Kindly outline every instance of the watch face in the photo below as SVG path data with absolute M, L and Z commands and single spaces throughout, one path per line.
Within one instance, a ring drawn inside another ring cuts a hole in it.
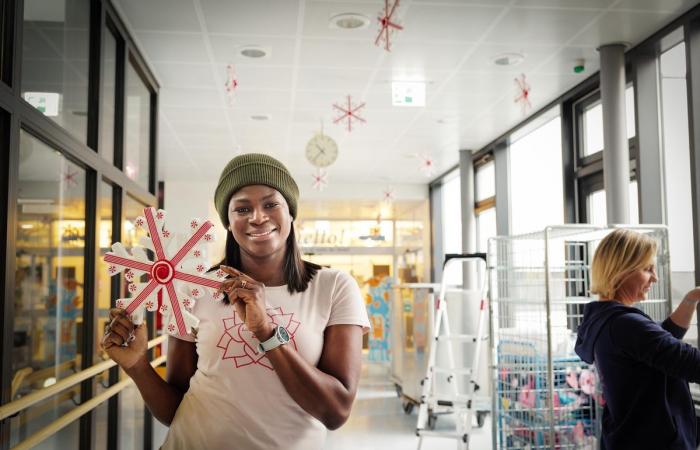
M 278 326 L 277 330 L 280 341 L 284 342 L 288 342 L 290 338 L 288 333 L 286 329 L 282 326 Z
M 306 156 L 310 163 L 317 167 L 326 167 L 332 164 L 336 160 L 338 153 L 338 148 L 336 143 L 333 139 L 326 135 L 320 134 L 316 134 L 308 143 L 306 147 Z

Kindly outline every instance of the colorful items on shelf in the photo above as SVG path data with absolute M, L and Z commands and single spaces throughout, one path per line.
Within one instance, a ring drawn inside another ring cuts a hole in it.
M 368 342 L 369 344 L 369 351 L 368 360 L 373 361 L 386 362 L 390 361 L 390 350 L 389 346 L 390 330 L 390 299 L 391 291 L 393 287 L 391 277 L 386 276 L 382 278 L 376 277 L 370 278 L 367 282 L 369 286 L 369 291 L 366 298 L 367 308 L 369 318 L 371 325 L 371 329 Z

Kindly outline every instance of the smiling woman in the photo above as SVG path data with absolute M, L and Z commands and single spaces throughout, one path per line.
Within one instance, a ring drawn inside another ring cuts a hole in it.
M 112 334 L 102 342 L 106 350 L 133 378 L 154 416 L 171 427 L 162 449 L 221 448 L 267 449 L 319 449 L 323 445 L 327 429 L 337 429 L 347 420 L 356 394 L 361 365 L 362 334 L 368 331 L 369 323 L 361 294 L 355 281 L 345 272 L 327 269 L 301 259 L 294 232 L 299 188 L 284 165 L 272 157 L 260 154 L 244 154 L 233 159 L 223 170 L 215 194 L 215 204 L 223 223 L 228 229 L 224 260 L 212 270 L 220 269 L 231 276 L 220 286 L 226 297 L 223 302 L 197 302 L 193 312 L 201 321 L 193 335 L 169 337 L 167 381 L 162 380 L 151 368 L 145 357 L 145 333 L 142 327 L 135 329 L 122 310 L 113 310 Z

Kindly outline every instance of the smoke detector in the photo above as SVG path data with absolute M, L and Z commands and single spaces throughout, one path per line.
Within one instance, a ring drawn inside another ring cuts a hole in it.
M 515 52 L 509 52 L 503 53 L 498 55 L 493 58 L 493 64 L 500 66 L 514 66 L 519 64 L 523 61 L 525 57 L 523 54 Z
M 329 22 L 329 27 L 336 29 L 361 29 L 369 27 L 370 20 L 367 16 L 357 13 L 339 13 L 341 14 L 336 14 L 330 17 Z

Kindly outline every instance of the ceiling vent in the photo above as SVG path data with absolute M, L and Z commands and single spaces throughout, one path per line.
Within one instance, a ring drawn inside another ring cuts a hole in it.
M 363 29 L 369 27 L 370 20 L 367 16 L 356 13 L 342 13 L 331 16 L 329 20 L 329 27 L 335 29 Z
M 239 53 L 243 56 L 247 58 L 258 59 L 265 58 L 270 54 L 269 49 L 264 48 L 259 46 L 252 45 L 248 45 L 240 48 Z
M 498 55 L 493 58 L 493 64 L 500 66 L 515 66 L 519 64 L 524 60 L 525 56 L 520 53 L 510 52 L 508 53 L 503 53 Z

